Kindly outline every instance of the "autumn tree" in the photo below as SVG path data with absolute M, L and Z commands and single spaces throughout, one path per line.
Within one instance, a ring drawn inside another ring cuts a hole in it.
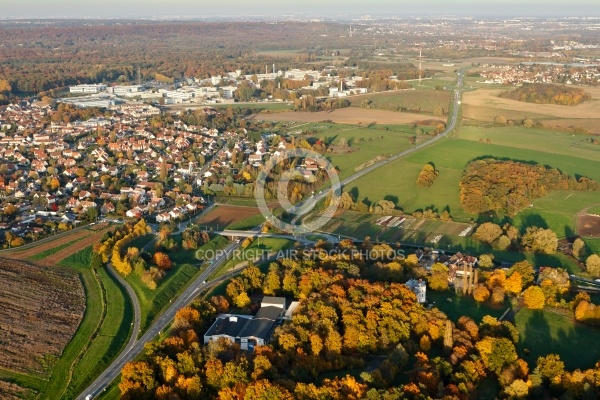
M 556 250 L 558 246 L 558 240 L 555 232 L 549 229 L 545 229 L 537 227 L 528 227 L 521 240 L 522 245 L 526 251 L 548 254 L 553 254 Z
M 494 255 L 492 254 L 481 254 L 478 259 L 478 266 L 482 268 L 491 268 L 493 265 Z
M 585 248 L 585 242 L 580 238 L 576 238 L 573 243 L 572 246 L 572 253 L 574 257 L 578 258 L 583 255 L 582 254 L 582 253 Z
M 539 357 L 537 360 L 537 368 L 541 377 L 547 382 L 552 381 L 555 377 L 559 377 L 563 375 L 564 371 L 564 363 L 557 354 L 548 354 L 548 355 Z
M 509 274 L 513 274 L 513 273 L 517 272 L 521 275 L 522 282 L 521 286 L 524 288 L 533 283 L 535 276 L 535 270 L 533 265 L 527 260 L 523 260 L 516 263 L 509 269 Z
M 421 187 L 430 187 L 439 174 L 439 173 L 431 163 L 429 163 L 424 165 L 417 178 L 416 184 Z
M 490 291 L 483 285 L 479 285 L 474 289 L 473 294 L 473 298 L 478 302 L 484 302 L 488 300 L 490 296 Z
M 169 257 L 166 253 L 162 252 L 156 252 L 153 257 L 153 261 L 157 266 L 159 269 L 164 270 L 168 270 L 172 267 L 172 263 Z
M 509 294 L 516 295 L 520 293 L 522 289 L 522 278 L 521 274 L 517 271 L 514 271 L 506 280 L 504 285 L 505 289 Z
M 600 277 L 600 256 L 596 254 L 592 254 L 587 258 L 586 263 L 586 268 L 587 272 L 595 278 Z
M 491 244 L 503 234 L 502 228 L 498 225 L 494 223 L 490 222 L 482 223 L 478 228 L 475 233 L 475 237 L 479 240 L 485 243 Z
M 533 309 L 542 309 L 545 304 L 545 297 L 542 289 L 537 286 L 530 286 L 523 294 L 524 305 L 528 308 Z

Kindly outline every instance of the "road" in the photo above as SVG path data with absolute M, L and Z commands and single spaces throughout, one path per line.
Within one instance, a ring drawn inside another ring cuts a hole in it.
M 151 341 L 164 330 L 173 319 L 177 311 L 192 302 L 197 295 L 215 282 L 206 283 L 206 279 L 223 264 L 227 261 L 229 254 L 241 247 L 240 243 L 232 242 L 224 250 L 192 283 L 151 326 L 138 340 L 131 339 L 126 348 L 94 382 L 82 393 L 78 396 L 77 400 L 84 400 L 89 394 L 93 398 L 103 391 L 119 374 L 124 365 L 143 351 L 145 344 Z M 347 184 L 367 174 L 374 170 L 398 159 L 421 149 L 445 137 L 453 130 L 457 123 L 460 101 L 461 90 L 464 72 L 459 70 L 457 84 L 454 90 L 454 107 L 445 131 L 429 140 L 368 167 L 341 181 L 342 186 Z M 324 191 L 310 199 L 305 200 L 305 205 L 314 204 L 326 197 L 328 191 Z M 218 280 L 226 279 L 231 274 L 226 274 Z M 260 226 L 253 229 L 256 233 L 260 232 Z M 137 337 L 134 331 L 131 338 Z M 201 170 L 208 169 L 208 164 Z M 232 271 L 232 275 L 238 271 Z
M 143 351 L 145 344 L 151 341 L 164 330 L 173 319 L 177 311 L 191 303 L 199 293 L 208 287 L 215 284 L 216 281 L 207 283 L 206 281 L 211 274 L 227 261 L 229 254 L 238 249 L 242 245 L 234 242 L 229 244 L 219 256 L 205 269 L 177 299 L 173 300 L 169 307 L 138 340 L 135 340 L 135 332 L 132 333 L 132 338 L 125 349 L 121 353 L 99 377 L 83 392 L 76 399 L 84 400 L 89 394 L 94 398 L 99 394 L 119 375 L 121 370 L 126 363 L 133 360 Z M 238 272 L 232 270 L 233 274 L 227 274 L 218 279 L 218 282 Z M 139 332 L 139 320 L 138 327 L 137 332 Z M 256 228 L 257 233 L 260 229 Z
M 436 142 L 444 138 L 455 128 L 458 118 L 459 109 L 463 83 L 464 71 L 458 71 L 457 83 L 453 91 L 453 109 L 448 121 L 446 128 L 443 132 L 438 135 L 411 148 L 396 154 L 365 168 L 346 178 L 340 181 L 341 188 L 376 169 L 388 164 L 400 158 L 404 157 Z M 311 198 L 305 200 L 294 207 L 303 212 L 312 210 L 317 203 L 325 198 L 328 194 L 329 190 L 323 190 L 318 194 Z M 303 213 L 296 216 L 291 223 L 295 224 L 298 218 L 303 217 Z

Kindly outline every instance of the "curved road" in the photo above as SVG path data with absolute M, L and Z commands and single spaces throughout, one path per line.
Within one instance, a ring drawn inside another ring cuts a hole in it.
M 241 244 L 237 243 L 230 243 L 224 250 L 222 254 L 218 257 L 200 274 L 180 296 L 172 301 L 171 305 L 152 325 L 138 340 L 135 340 L 139 331 L 139 316 L 137 319 L 137 330 L 135 329 L 127 346 L 119 355 L 95 381 L 82 393 L 76 398 L 83 400 L 89 395 L 93 398 L 99 394 L 119 375 L 121 370 L 126 363 L 133 360 L 143 351 L 145 344 L 153 340 L 173 319 L 177 311 L 182 308 L 191 303 L 200 292 L 209 286 L 213 285 L 216 281 L 208 283 L 206 281 L 211 274 L 227 261 L 229 255 L 235 250 L 239 248 Z M 217 281 L 222 280 L 230 276 L 230 274 L 226 274 Z M 128 291 L 132 298 L 136 298 L 134 293 Z M 122 278 L 115 273 L 121 283 Z M 240 271 L 232 271 L 237 274 Z M 114 272 L 111 267 L 109 271 Z
M 133 360 L 143 351 L 145 344 L 154 339 L 173 319 L 177 311 L 192 302 L 201 291 L 215 283 L 215 282 L 206 283 L 206 279 L 218 268 L 227 261 L 228 256 L 242 244 L 233 242 L 226 247 L 220 256 L 213 261 L 192 283 L 179 297 L 173 300 L 171 305 L 138 340 L 135 340 L 139 331 L 139 320 L 137 330 L 135 329 L 127 346 L 100 376 L 82 393 L 76 399 L 83 400 L 90 396 L 94 398 L 104 390 L 119 375 L 121 370 L 126 363 Z M 429 140 L 368 167 L 341 181 L 341 185 L 345 185 L 367 174 L 380 167 L 423 148 L 447 136 L 454 128 L 457 122 L 460 102 L 461 89 L 464 71 L 459 71 L 457 84 L 454 90 L 454 107 L 445 131 Z M 328 191 L 324 191 L 313 198 L 306 200 L 305 206 L 309 204 L 315 204 L 326 197 Z M 218 279 L 219 281 L 224 279 L 240 271 L 233 271 Z M 136 296 L 127 289 L 133 300 Z M 260 231 L 260 226 L 253 230 Z

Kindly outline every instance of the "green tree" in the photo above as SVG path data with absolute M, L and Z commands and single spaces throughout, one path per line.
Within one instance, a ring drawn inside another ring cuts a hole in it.
M 539 357 L 537 360 L 537 368 L 541 377 L 547 382 L 550 382 L 554 378 L 558 376 L 562 376 L 564 372 L 564 363 L 557 354 L 548 354 L 548 355 Z

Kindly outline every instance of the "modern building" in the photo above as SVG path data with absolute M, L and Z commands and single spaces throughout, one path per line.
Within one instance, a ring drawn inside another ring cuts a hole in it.
M 239 344 L 242 350 L 253 350 L 255 346 L 267 344 L 277 324 L 280 320 L 285 310 L 285 298 L 265 296 L 261 303 L 261 307 L 257 313 L 253 316 L 247 315 L 221 314 L 217 316 L 216 320 L 204 335 L 204 343 L 207 344 L 212 340 L 216 340 L 223 337 L 228 339 L 233 343 Z
M 100 84 L 81 84 L 83 85 L 70 86 L 70 92 L 73 93 L 99 93 L 107 89 L 106 85 Z
M 406 285 L 410 290 L 414 292 L 417 297 L 417 301 L 420 303 L 425 303 L 426 301 L 426 285 L 425 281 L 421 280 L 412 279 L 408 281 L 407 280 Z

